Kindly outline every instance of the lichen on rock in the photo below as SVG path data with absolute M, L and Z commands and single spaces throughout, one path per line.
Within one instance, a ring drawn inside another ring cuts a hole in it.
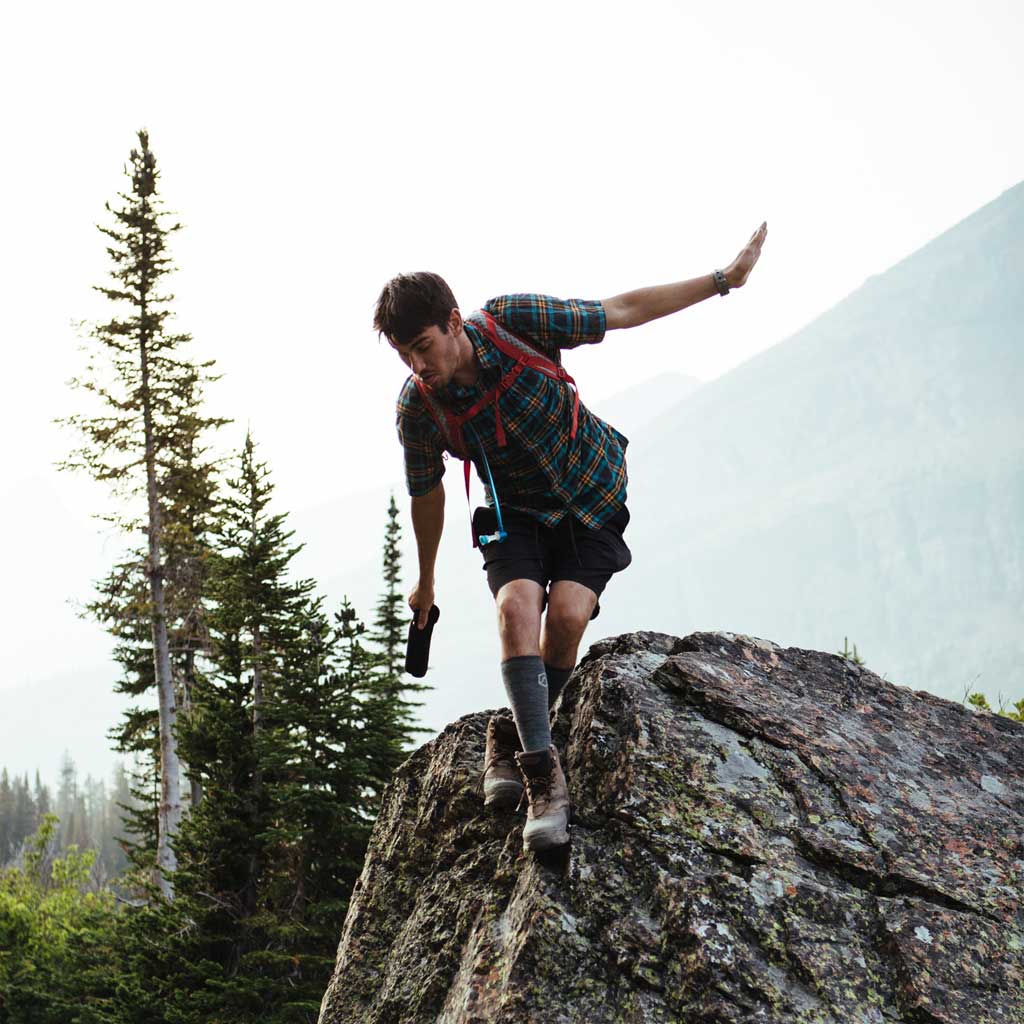
M 386 796 L 343 929 L 336 968 L 323 1002 L 321 1024 L 644 1022 L 875 1024 L 899 1021 L 932 1024 L 1020 1024 L 1024 1015 L 1024 725 L 886 682 L 843 658 L 729 633 L 698 633 L 682 638 L 635 632 L 594 645 L 559 699 L 553 732 L 565 766 L 574 812 L 570 849 L 543 862 L 521 851 L 522 816 L 487 817 L 478 787 L 488 712 L 465 716 L 411 756 L 395 775 Z

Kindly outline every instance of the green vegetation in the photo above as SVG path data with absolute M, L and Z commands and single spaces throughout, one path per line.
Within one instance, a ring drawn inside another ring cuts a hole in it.
M 124 808 L 132 806 L 129 777 L 120 765 L 113 772 L 110 786 L 89 776 L 81 782 L 73 760 L 66 753 L 61 763 L 56 795 L 51 795 L 49 787 L 41 783 L 38 772 L 33 786 L 25 776 L 11 778 L 6 768 L 0 768 L 0 868 L 19 862 L 28 841 L 52 813 L 58 820 L 49 841 L 55 850 L 61 851 L 73 847 L 82 850 L 91 849 L 95 855 L 90 877 L 99 884 L 124 872 L 128 862 L 120 840 L 124 830 Z
M 1011 719 L 1024 722 L 1024 697 L 1014 703 L 1009 705 L 1000 698 L 997 708 L 993 708 L 984 694 L 977 692 L 969 692 L 965 697 L 965 703 L 979 709 L 992 712 Z
M 47 814 L 38 830 L 23 848 L 20 866 L 0 869 L 0 1022 L 44 1024 L 115 1019 L 97 1015 L 81 1005 L 85 992 L 101 994 L 109 982 L 101 980 L 109 960 L 109 944 L 116 931 L 115 897 L 109 888 L 94 889 L 91 881 L 96 850 L 81 851 L 72 843 L 60 857 L 54 854 L 58 828 L 57 816 Z
M 844 637 L 844 648 L 836 653 L 840 656 L 859 666 L 864 667 L 865 663 L 860 657 L 855 642 L 851 651 L 848 637 Z
M 997 702 L 997 707 L 993 708 L 985 695 L 979 692 L 972 692 L 973 684 L 966 686 L 963 700 L 961 702 L 982 710 L 993 712 L 1016 721 L 1024 721 L 1024 697 L 1011 704 L 1000 696 Z M 859 666 L 864 667 L 865 663 L 859 656 L 856 643 L 850 650 L 849 637 L 844 637 L 844 649 L 835 653 Z
M 426 688 L 403 675 L 406 610 L 401 587 L 398 510 L 392 497 L 384 531 L 382 592 L 370 631 L 347 599 L 332 614 L 325 610 L 314 579 L 295 579 L 291 564 L 300 547 L 275 504 L 270 473 L 249 433 L 234 454 L 213 455 L 227 421 L 201 411 L 211 363 L 194 363 L 185 355 L 188 336 L 169 331 L 171 297 L 156 286 L 172 268 L 166 242 L 179 225 L 165 225 L 157 192 L 158 172 L 147 134 L 142 131 L 126 168 L 131 184 L 107 229 L 114 285 L 101 289 L 119 313 L 93 330 L 88 372 L 76 384 L 92 407 L 65 419 L 84 439 L 65 465 L 110 483 L 117 508 L 104 517 L 122 528 L 127 547 L 98 587 L 88 612 L 108 630 L 122 674 L 115 687 L 141 699 L 110 732 L 116 749 L 131 756 L 131 771 L 117 775 L 111 790 L 89 779 L 81 788 L 69 759 L 55 800 L 43 785 L 0 773 L 0 1024 L 189 1024 L 316 1021 L 348 903 L 385 788 L 416 736 L 414 694 Z

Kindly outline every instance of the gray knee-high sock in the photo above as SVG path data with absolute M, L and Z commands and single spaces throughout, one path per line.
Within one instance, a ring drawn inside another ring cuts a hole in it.
M 545 662 L 544 666 L 548 682 L 548 708 L 552 707 L 561 691 L 572 674 L 573 668 L 568 669 L 555 667 Z
M 524 751 L 547 750 L 551 740 L 548 715 L 548 684 L 542 659 L 537 655 L 514 657 L 502 662 L 501 669 L 504 684 Z

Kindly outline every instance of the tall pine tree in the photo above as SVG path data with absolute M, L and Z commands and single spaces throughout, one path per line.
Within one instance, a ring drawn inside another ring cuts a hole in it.
M 119 621 L 136 630 L 143 619 L 148 626 L 153 682 L 157 691 L 160 782 L 156 860 L 160 888 L 167 897 L 173 894 L 172 874 L 176 865 L 173 841 L 181 822 L 180 769 L 175 729 L 179 709 L 173 670 L 172 634 L 175 609 L 169 605 L 167 552 L 174 547 L 173 478 L 186 435 L 196 436 L 224 421 L 202 416 L 199 403 L 211 362 L 194 364 L 181 353 L 191 336 L 170 331 L 172 295 L 163 292 L 163 281 L 173 269 L 167 242 L 181 224 L 168 222 L 158 191 L 159 175 L 146 131 L 140 131 L 126 170 L 131 190 L 120 194 L 120 205 L 105 204 L 114 225 L 99 227 L 108 240 L 111 284 L 97 289 L 123 313 L 93 328 L 90 335 L 97 344 L 85 374 L 71 383 L 97 400 L 99 408 L 66 419 L 83 434 L 83 443 L 62 466 L 82 470 L 110 484 L 124 503 L 113 518 L 134 538 L 144 534 L 145 542 L 137 557 L 126 561 L 111 588 L 124 599 L 121 607 L 112 596 L 100 617 L 109 627 Z M 136 685 L 146 682 L 145 670 Z
M 375 719 L 375 731 L 387 740 L 378 760 L 378 768 L 385 770 L 387 779 L 395 767 L 404 760 L 416 734 L 431 731 L 415 726 L 415 709 L 421 707 L 422 703 L 408 700 L 406 695 L 431 689 L 429 685 L 414 682 L 404 672 L 405 650 L 410 620 L 401 583 L 401 528 L 398 518 L 398 507 L 392 494 L 388 508 L 383 547 L 382 566 L 384 587 L 378 601 L 372 630 L 368 638 L 377 648 L 380 657 L 374 676 L 375 684 L 370 707 Z
M 398 521 L 398 507 L 392 494 L 389 502 L 385 532 L 382 563 L 384 587 L 377 603 L 374 629 L 370 637 L 378 646 L 382 655 L 381 676 L 389 686 L 397 686 L 403 676 L 406 635 L 410 619 L 401 587 L 401 555 L 400 551 L 401 527 Z

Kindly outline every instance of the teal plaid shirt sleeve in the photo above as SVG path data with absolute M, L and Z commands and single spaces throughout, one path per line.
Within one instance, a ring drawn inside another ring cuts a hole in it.
M 605 309 L 600 301 L 572 299 L 564 300 L 541 294 L 522 293 L 499 296 L 491 299 L 483 307 L 510 330 L 558 361 L 558 350 L 599 343 L 605 337 L 606 325 Z
M 396 414 L 396 426 L 399 440 L 403 448 L 407 491 L 410 496 L 415 497 L 426 495 L 440 483 L 445 471 L 443 456 L 443 442 L 439 431 L 424 408 L 411 376 L 406 382 L 398 400 Z

